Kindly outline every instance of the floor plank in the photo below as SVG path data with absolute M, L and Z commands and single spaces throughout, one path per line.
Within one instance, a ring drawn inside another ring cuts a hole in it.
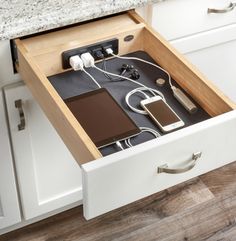
M 19 230 L 1 236 L 0 241 L 72 241 L 76 240 L 91 241 L 106 241 L 113 240 L 117 241 L 126 240 L 163 240 L 167 241 L 171 240 L 175 241 L 182 240 L 205 240 L 209 241 L 218 240 L 236 240 L 236 229 L 235 225 L 236 215 L 236 163 L 234 163 L 179 185 L 136 202 L 94 219 L 87 221 L 83 218 L 82 207 L 75 208 Z
M 232 225 L 228 226 L 225 228 L 217 232 L 207 239 L 205 240 L 208 241 L 235 241 L 236 239 L 236 225 L 234 222 Z
M 143 228 L 125 235 L 115 240 L 119 241 L 124 240 L 143 240 L 147 241 L 152 240 L 168 241 L 189 240 L 204 240 L 212 236 L 220 230 L 223 230 L 230 226 L 235 225 L 236 213 L 236 190 L 233 196 L 225 198 L 226 199 L 215 198 L 205 202 L 192 208 L 187 209 L 181 213 L 176 214 L 168 217 L 160 221 L 154 223 Z
M 236 186 L 236 162 L 230 164 L 218 169 L 201 176 L 201 179 L 209 189 L 212 193 L 218 197 L 222 197 L 226 195 L 231 194 L 231 192 L 235 190 Z

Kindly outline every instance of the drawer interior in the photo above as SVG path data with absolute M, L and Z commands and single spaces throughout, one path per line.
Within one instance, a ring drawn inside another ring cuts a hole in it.
M 54 32 L 38 36 L 14 41 L 18 47 L 19 70 L 22 77 L 48 117 L 79 164 L 85 163 L 103 156 L 103 154 L 99 151 L 65 104 L 63 100 L 65 93 L 58 86 L 57 82 L 64 79 L 73 78 L 73 75 L 79 75 L 81 74 L 62 69 L 62 60 L 61 55 L 64 51 L 114 38 L 119 38 L 119 55 L 129 54 L 134 55 L 143 55 L 140 57 L 150 58 L 168 71 L 179 86 L 185 90 L 194 100 L 202 108 L 197 118 L 187 123 L 190 124 L 203 120 L 211 116 L 216 116 L 229 111 L 235 108 L 235 104 L 225 96 L 187 61 L 158 34 L 146 25 L 140 17 L 133 12 L 129 12 L 121 15 Z M 125 41 L 125 37 L 131 35 L 134 37 L 131 41 Z M 109 62 L 112 66 L 116 60 L 114 59 Z M 145 67 L 141 67 L 142 71 Z M 177 109 L 181 111 L 181 107 Z
M 121 66 L 125 63 L 134 66 L 138 71 L 140 75 L 138 82 L 144 84 L 149 87 L 160 91 L 164 96 L 171 107 L 185 123 L 184 127 L 189 126 L 207 119 L 211 117 L 202 107 L 198 105 L 198 111 L 193 114 L 188 113 L 178 101 L 174 97 L 168 81 L 167 80 L 163 86 L 157 86 L 155 82 L 156 79 L 161 78 L 166 79 L 166 74 L 152 66 L 147 66 L 147 64 L 133 60 L 124 60 L 116 58 L 113 58 L 106 61 L 106 69 L 119 75 Z M 125 97 L 128 92 L 139 86 L 127 81 L 111 81 L 102 73 L 94 69 L 86 69 L 91 75 L 96 77 L 96 79 L 100 85 L 108 90 L 119 104 L 135 122 L 140 127 L 147 127 L 155 130 L 162 135 L 167 134 L 162 132 L 154 123 L 151 118 L 145 115 L 139 114 L 131 110 L 127 105 L 125 101 Z M 97 87 L 93 81 L 84 73 L 80 71 L 75 71 L 71 70 L 66 72 L 47 77 L 63 100 L 75 96 L 97 89 Z M 143 133 L 132 139 L 132 144 L 135 145 L 139 144 L 154 138 L 153 134 L 147 133 Z M 136 51 L 125 56 L 130 57 L 137 57 L 155 63 L 155 62 L 145 51 Z M 103 156 L 105 156 L 121 150 L 114 144 L 107 146 L 99 149 Z M 144 97 L 138 93 L 130 98 L 130 104 L 140 110 L 139 102 Z M 172 83 L 175 87 L 182 88 L 175 82 L 172 78 Z M 103 69 L 103 62 L 95 64 L 100 68 Z M 124 148 L 126 147 L 123 142 L 121 142 Z

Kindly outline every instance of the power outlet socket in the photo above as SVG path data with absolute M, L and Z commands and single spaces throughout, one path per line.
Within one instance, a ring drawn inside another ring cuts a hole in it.
M 115 39 L 112 39 L 104 41 L 89 45 L 78 48 L 73 49 L 65 51 L 62 54 L 62 65 L 63 69 L 66 69 L 71 68 L 69 61 L 70 57 L 77 55 L 80 55 L 84 53 L 88 52 L 94 57 L 95 61 L 103 58 L 96 55 L 97 51 L 101 50 L 100 51 L 103 53 L 104 57 L 108 57 L 110 56 L 106 53 L 105 49 L 110 48 L 112 48 L 114 54 L 118 54 L 118 46 L 119 42 L 118 39 L 114 38 Z

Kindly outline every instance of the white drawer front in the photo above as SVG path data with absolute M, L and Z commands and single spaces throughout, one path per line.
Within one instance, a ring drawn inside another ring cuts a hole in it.
M 168 0 L 154 5 L 153 10 L 152 26 L 158 31 L 166 38 L 170 40 L 197 33 L 227 25 L 231 24 L 236 22 L 236 7 L 230 11 L 225 13 L 208 13 L 208 8 L 215 9 L 228 9 L 230 10 L 229 6 L 231 1 L 227 0 L 197 0 L 199 1 L 191 0 Z
M 170 134 L 160 138 L 121 152 L 84 165 L 82 167 L 83 178 L 84 216 L 88 219 L 92 218 L 137 200 L 194 177 L 219 167 L 236 160 L 236 146 L 235 142 L 236 130 L 236 111 L 233 111 Z M 170 166 L 174 166 L 191 158 L 192 154 L 199 151 L 202 152 L 201 158 L 196 162 L 196 166 L 189 171 L 179 174 L 167 174 L 165 173 L 157 174 L 157 167 L 167 163 Z

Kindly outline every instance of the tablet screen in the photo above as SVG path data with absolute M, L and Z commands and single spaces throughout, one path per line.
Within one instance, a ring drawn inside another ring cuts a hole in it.
M 69 108 L 81 125 L 86 132 L 97 147 L 102 147 L 123 139 L 133 136 L 140 133 L 140 129 L 121 107 L 105 88 L 101 88 L 94 91 L 88 92 L 65 100 L 65 102 Z

